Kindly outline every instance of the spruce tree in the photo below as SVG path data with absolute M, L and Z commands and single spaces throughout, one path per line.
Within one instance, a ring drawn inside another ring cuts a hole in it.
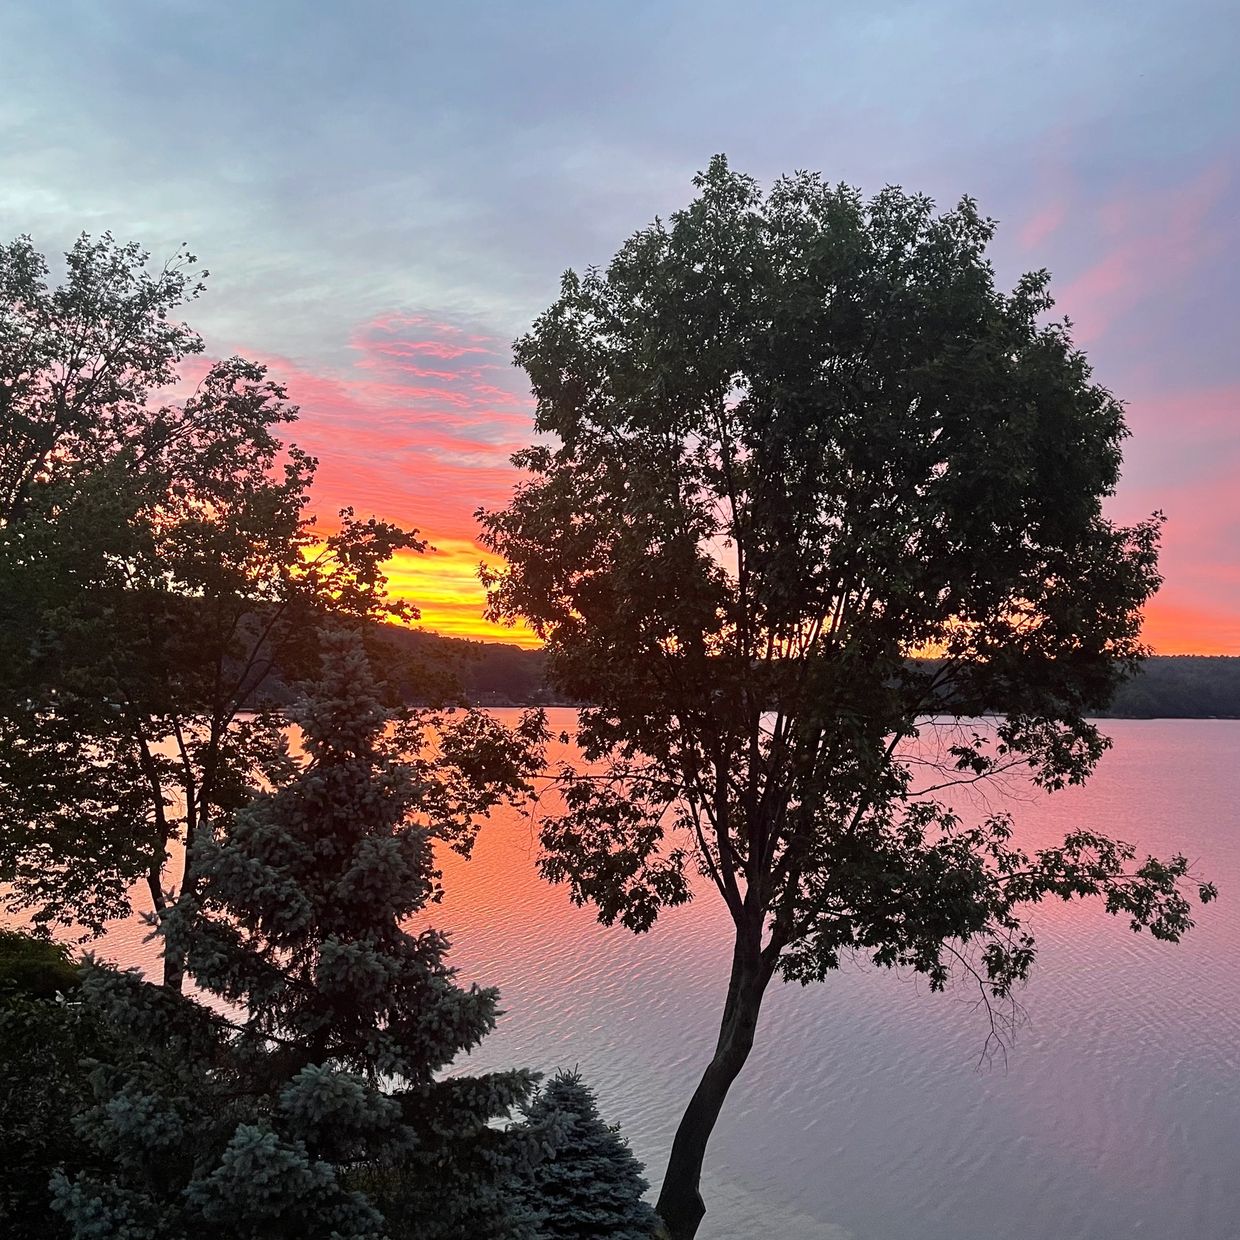
M 162 1240 L 202 1232 L 240 1237 L 518 1236 L 524 1234 L 508 1190 L 512 1158 L 527 1138 L 487 1126 L 527 1098 L 535 1078 L 522 1070 L 446 1081 L 436 1075 L 495 1026 L 497 992 L 458 985 L 444 957 L 449 941 L 438 931 L 405 923 L 439 893 L 430 840 L 437 824 L 461 837 L 463 817 L 519 784 L 535 728 L 502 743 L 477 719 L 441 748 L 457 759 L 455 768 L 408 756 L 422 740 L 413 719 L 395 719 L 382 705 L 360 641 L 340 634 L 326 640 L 323 673 L 293 714 L 304 753 L 272 789 L 235 814 L 220 837 L 194 849 L 195 896 L 180 899 L 158 928 L 211 1005 L 146 984 L 136 975 L 88 974 L 84 991 L 131 1047 L 123 1060 L 94 1068 L 95 1105 L 79 1122 L 108 1170 L 57 1181 L 57 1199 L 76 1239 L 121 1235 Z
M 624 1140 L 601 1119 L 593 1092 L 576 1073 L 560 1073 L 546 1085 L 527 1110 L 528 1123 L 536 1129 L 556 1133 L 557 1148 L 527 1172 L 524 1189 L 532 1209 L 542 1212 L 541 1236 L 548 1240 L 651 1240 L 658 1222 L 653 1208 L 641 1198 L 649 1186 L 642 1174 L 642 1167 Z

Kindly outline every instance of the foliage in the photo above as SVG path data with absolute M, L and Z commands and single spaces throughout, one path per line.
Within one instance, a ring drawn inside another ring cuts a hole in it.
M 624 1140 L 601 1120 L 593 1092 L 576 1073 L 561 1073 L 544 1086 L 526 1111 L 527 1122 L 536 1128 L 556 1131 L 559 1141 L 551 1155 L 531 1167 L 524 1186 L 532 1207 L 543 1213 L 539 1234 L 547 1240 L 649 1240 L 658 1224 L 653 1209 L 641 1199 L 649 1185 L 641 1174 L 642 1168 Z
M 129 887 L 143 878 L 156 913 L 163 913 L 174 845 L 210 833 L 212 818 L 240 806 L 280 759 L 280 721 L 262 709 L 273 668 L 297 678 L 315 663 L 314 635 L 325 614 L 358 621 L 413 614 L 388 598 L 379 565 L 397 548 L 422 546 L 411 533 L 343 511 L 335 531 L 318 532 L 306 511 L 316 461 L 279 437 L 297 411 L 263 367 L 236 357 L 211 364 L 189 396 L 161 401 L 202 342 L 175 314 L 203 286 L 187 253 L 153 272 L 143 251 L 105 236 L 95 241 L 83 236 L 68 253 L 65 285 L 50 289 L 46 264 L 26 237 L 0 248 L 0 822 L 0 872 L 10 907 L 31 909 L 40 926 L 77 923 L 93 930 L 129 911 Z
M 18 930 L 0 928 L 0 993 L 13 992 L 48 999 L 75 989 L 80 981 L 79 966 L 74 962 L 68 949 L 63 946 Z
M 105 1044 L 102 1028 L 77 1003 L 64 1000 L 79 986 L 80 969 L 64 948 L 18 931 L 2 930 L 0 934 L 0 1132 L 4 1133 L 5 1153 L 0 1182 L 0 1232 L 14 1240 L 52 1240 L 66 1234 L 63 1222 L 52 1213 L 49 1185 L 50 1170 L 57 1165 L 79 1169 L 87 1163 L 88 1152 L 71 1127 L 70 1116 L 83 1105 L 89 1089 L 82 1061 L 99 1053 Z
M 292 1080 L 274 1072 L 267 1081 L 251 1077 L 230 1044 L 226 1022 L 208 1008 L 169 989 L 146 984 L 135 972 L 111 977 L 89 971 L 82 987 L 87 1008 L 116 1036 L 115 1048 L 91 1069 L 92 1105 L 77 1115 L 76 1126 L 91 1153 L 94 1165 L 75 1173 L 60 1170 L 53 1178 L 54 1204 L 73 1236 L 181 1237 L 202 1229 L 240 1236 L 321 1235 L 380 1237 L 380 1221 L 366 1199 L 342 1186 L 336 1166 L 302 1139 L 303 1125 L 283 1114 L 282 1094 Z
M 57 1205 L 76 1236 L 183 1237 L 202 1230 L 239 1237 L 520 1236 L 502 1190 L 526 1142 L 487 1126 L 526 1098 L 534 1079 L 523 1071 L 441 1081 L 436 1074 L 494 1027 L 496 992 L 458 986 L 443 959 L 448 939 L 437 930 L 403 925 L 438 894 L 430 841 L 434 834 L 467 847 L 470 818 L 523 786 L 541 724 L 533 717 L 517 737 L 500 729 L 455 737 L 438 763 L 416 757 L 413 723 L 383 709 L 359 638 L 341 634 L 326 641 L 322 676 L 295 711 L 305 754 L 285 781 L 234 813 L 218 838 L 203 841 L 195 856 L 198 882 L 170 908 L 159 928 L 211 1005 L 144 982 L 137 975 L 90 972 L 83 986 L 87 1002 L 117 1035 L 121 1051 L 92 1072 L 94 1103 L 79 1123 L 103 1170 L 57 1178 Z
M 525 619 L 546 641 L 556 687 L 583 702 L 578 736 L 592 770 L 561 773 L 566 809 L 543 825 L 544 872 L 634 931 L 649 928 L 661 908 L 690 898 L 689 865 L 714 884 L 735 925 L 734 968 L 717 1050 L 678 1132 L 659 1208 L 675 1237 L 694 1235 L 703 1210 L 696 1189 L 706 1142 L 727 1090 L 751 1048 L 762 994 L 775 971 L 803 981 L 824 977 L 849 952 L 926 973 L 935 989 L 960 969 L 993 1001 L 1026 977 L 1036 954 L 1021 917 L 1030 902 L 1100 895 L 1109 911 L 1173 940 L 1191 926 L 1184 857 L 1136 862 L 1134 850 L 1078 829 L 1058 848 L 1029 853 L 1015 845 L 1005 817 L 964 825 L 945 798 L 946 789 L 1019 769 L 1050 791 L 1085 779 L 1108 744 L 1088 718 L 1139 663 L 1140 608 L 1156 587 L 1159 517 L 1128 528 L 1107 520 L 1100 505 L 1117 483 L 1125 427 L 1121 403 L 1095 381 L 1065 322 L 1052 321 L 1048 273 L 1026 274 L 1009 294 L 998 290 L 985 252 L 995 229 L 969 199 L 938 215 L 931 200 L 890 187 L 871 199 L 807 173 L 779 179 L 767 195 L 716 157 L 689 207 L 631 237 L 606 270 L 564 275 L 560 296 L 515 348 L 537 395 L 536 431 L 547 438 L 513 458 L 529 473 L 505 511 L 481 514 L 486 544 L 509 564 L 490 576 L 492 616 Z M 993 727 L 968 721 L 984 709 L 997 714 Z

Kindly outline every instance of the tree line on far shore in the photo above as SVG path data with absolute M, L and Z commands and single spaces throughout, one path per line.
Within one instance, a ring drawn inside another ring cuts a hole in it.
M 411 654 L 453 676 L 466 700 L 474 704 L 498 706 L 571 705 L 571 700 L 556 692 L 548 682 L 546 652 L 505 643 L 475 641 L 446 637 L 433 633 L 390 626 L 384 635 L 395 649 Z M 1131 678 L 1119 686 L 1108 708 L 1093 712 L 1099 718 L 1240 718 L 1240 656 L 1154 655 L 1143 661 Z

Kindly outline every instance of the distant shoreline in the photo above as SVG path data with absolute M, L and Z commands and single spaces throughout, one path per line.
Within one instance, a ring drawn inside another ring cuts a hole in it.
M 498 707 L 579 706 L 555 693 L 546 682 L 546 651 L 501 643 L 446 637 L 425 631 L 385 625 L 381 636 L 412 666 L 432 675 L 455 680 L 462 698 L 472 705 Z M 1102 719 L 1152 719 L 1165 718 L 1240 719 L 1240 656 L 1212 655 L 1155 655 L 1144 662 L 1139 672 L 1121 687 L 1107 710 L 1090 712 L 1090 717 Z M 416 694 L 416 677 L 411 673 L 403 683 L 397 675 L 398 686 L 409 695 Z

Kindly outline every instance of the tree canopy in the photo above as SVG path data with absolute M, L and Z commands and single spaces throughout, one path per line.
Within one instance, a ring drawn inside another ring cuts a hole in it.
M 104 237 L 81 237 L 66 256 L 66 282 L 51 288 L 46 264 L 27 237 L 0 248 L 0 867 L 8 903 L 31 909 L 40 925 L 76 923 L 92 930 L 128 911 L 130 885 L 145 878 L 153 909 L 162 913 L 177 876 L 171 863 L 179 840 L 189 851 L 215 815 L 244 803 L 268 763 L 279 760 L 280 721 L 261 712 L 273 668 L 298 678 L 316 663 L 315 634 L 325 616 L 358 621 L 413 615 L 411 607 L 389 598 L 380 565 L 398 548 L 422 546 L 412 532 L 344 510 L 332 528 L 319 530 L 307 509 L 316 461 L 280 437 L 298 411 L 260 365 L 236 357 L 202 366 L 203 377 L 179 400 L 171 390 L 203 342 L 176 314 L 203 286 L 187 253 L 152 271 L 146 253 Z
M 542 870 L 610 920 L 647 930 L 662 907 L 689 899 L 693 867 L 712 883 L 734 921 L 734 963 L 716 1052 L 680 1125 L 658 1207 L 675 1238 L 693 1236 L 704 1210 L 697 1189 L 707 1138 L 753 1042 L 762 996 L 772 975 L 821 980 L 850 952 L 924 973 L 936 989 L 962 970 L 993 1000 L 1027 977 L 1036 952 L 1021 910 L 1046 897 L 1102 896 L 1108 910 L 1169 939 L 1190 927 L 1185 858 L 1137 860 L 1135 850 L 1075 824 L 1060 847 L 1027 853 L 1004 812 L 963 821 L 945 790 L 1019 768 L 1049 791 L 1086 778 L 1108 744 L 1085 714 L 1103 704 L 1141 659 L 1140 608 L 1157 586 L 1158 515 L 1131 527 L 1113 523 L 1101 506 L 1117 485 L 1125 427 L 1121 402 L 1095 380 L 1065 321 L 1052 320 L 1048 273 L 1033 272 L 1002 293 L 985 252 L 996 227 L 967 199 L 941 213 L 928 198 L 891 187 L 870 198 L 807 173 L 779 179 L 767 193 L 716 157 L 688 208 L 633 235 L 604 270 L 565 274 L 559 297 L 515 348 L 536 394 L 538 443 L 513 459 L 528 473 L 504 511 L 480 513 L 486 544 L 508 563 L 489 577 L 492 616 L 525 619 L 545 641 L 556 688 L 583 702 L 578 735 L 592 770 L 561 772 L 564 812 L 544 820 Z

